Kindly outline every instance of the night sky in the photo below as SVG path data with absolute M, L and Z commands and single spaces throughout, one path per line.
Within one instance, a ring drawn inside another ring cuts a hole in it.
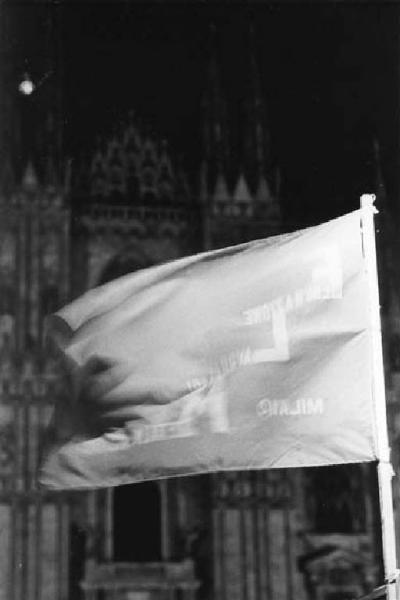
M 73 2 L 63 7 L 63 95 L 66 120 L 65 141 L 69 153 L 93 146 L 96 135 L 108 131 L 131 109 L 159 135 L 168 139 L 175 153 L 182 156 L 189 173 L 194 177 L 202 155 L 201 145 L 202 97 L 205 89 L 211 24 L 216 26 L 222 83 L 228 104 L 233 150 L 238 153 L 246 79 L 249 24 L 253 24 L 263 91 L 267 105 L 273 156 L 282 169 L 282 190 L 287 214 L 317 220 L 339 214 L 358 205 L 359 195 L 370 187 L 373 176 L 373 139 L 380 142 L 382 166 L 391 203 L 397 206 L 399 151 L 399 10 L 396 4 L 383 2 L 366 3 L 323 2 L 315 3 L 207 3 L 198 1 L 185 3 Z

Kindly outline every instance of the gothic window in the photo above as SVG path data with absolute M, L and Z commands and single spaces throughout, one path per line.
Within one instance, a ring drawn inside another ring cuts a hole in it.
M 0 286 L 0 348 L 8 344 L 12 345 L 15 341 L 15 311 L 16 307 L 15 302 L 15 286 L 9 286 L 4 280 Z
M 14 334 L 15 320 L 13 316 L 7 312 L 6 314 L 0 314 L 0 348 L 6 347 L 14 342 Z
M 13 286 L 9 284 L 6 280 L 2 280 L 0 286 L 1 291 L 0 296 L 0 314 L 8 314 L 10 315 L 14 313 L 15 307 L 15 295 L 14 291 Z
M 11 480 L 10 479 L 13 473 L 14 469 L 15 450 L 16 446 L 15 439 L 15 428 L 13 423 L 5 423 L 0 430 L 0 489 L 8 488 L 11 484 Z
M 3 232 L 1 236 L 0 243 L 0 269 L 3 276 L 10 276 L 14 272 L 15 266 L 15 258 L 16 250 L 14 234 L 12 233 L 5 233 Z
M 366 530 L 366 492 L 363 471 L 361 465 L 346 465 L 312 468 L 308 472 L 307 506 L 311 528 L 315 533 L 326 534 L 334 533 L 351 534 L 360 533 Z
M 0 237 L 0 347 L 5 338 L 12 339 L 14 333 L 16 300 L 15 268 L 16 250 L 14 234 L 9 233 L 3 233 Z
M 157 482 L 143 482 L 117 487 L 114 491 L 113 522 L 113 536 L 114 560 L 120 562 L 153 562 L 161 560 L 161 506 L 159 486 Z
M 53 233 L 48 235 L 42 243 L 41 256 L 41 265 L 43 272 L 43 279 L 48 283 L 54 284 L 57 282 L 59 271 L 59 242 L 58 233 Z

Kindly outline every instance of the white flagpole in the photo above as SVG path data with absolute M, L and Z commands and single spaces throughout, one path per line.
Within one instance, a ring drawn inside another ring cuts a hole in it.
M 374 214 L 378 212 L 374 206 L 375 194 L 363 194 L 361 198 L 361 218 L 364 254 L 368 280 L 371 317 L 371 328 L 373 383 L 374 402 L 378 463 L 378 477 L 382 534 L 383 556 L 385 579 L 388 600 L 398 600 L 398 594 L 396 593 L 398 573 L 396 555 L 396 548 L 392 488 L 393 469 L 390 460 L 390 451 L 387 426 L 386 404 L 382 342 L 376 251 L 374 220 Z

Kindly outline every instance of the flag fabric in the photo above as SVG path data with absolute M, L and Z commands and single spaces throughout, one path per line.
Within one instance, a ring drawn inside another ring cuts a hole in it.
M 359 210 L 316 227 L 188 257 L 132 273 L 90 291 L 52 317 L 51 329 L 71 378 L 71 397 L 55 405 L 54 438 L 41 470 L 41 484 L 50 488 L 95 488 L 164 477 L 230 470 L 312 466 L 376 460 L 371 351 L 370 311 Z

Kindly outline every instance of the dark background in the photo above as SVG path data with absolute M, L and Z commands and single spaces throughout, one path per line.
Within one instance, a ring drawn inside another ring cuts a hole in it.
M 399 4 L 386 2 L 253 2 L 198 2 L 52 2 L 49 7 L 60 15 L 57 36 L 61 49 L 61 60 L 56 73 L 40 73 L 40 53 L 46 54 L 45 38 L 39 33 L 41 22 L 32 28 L 40 3 L 19 6 L 22 11 L 19 28 L 22 60 L 44 88 L 56 75 L 61 92 L 65 122 L 65 149 L 72 157 L 93 147 L 96 136 L 110 130 L 132 109 L 156 134 L 168 139 L 175 153 L 181 156 L 194 183 L 202 156 L 202 98 L 207 85 L 207 68 L 210 51 L 210 24 L 216 26 L 216 51 L 219 57 L 222 83 L 228 105 L 232 153 L 239 160 L 248 61 L 249 27 L 253 25 L 256 50 L 272 141 L 272 154 L 282 171 L 282 196 L 287 215 L 292 218 L 318 221 L 358 206 L 360 194 L 371 189 L 376 168 L 373 149 L 374 140 L 379 141 L 381 165 L 390 204 L 397 212 L 399 180 Z

